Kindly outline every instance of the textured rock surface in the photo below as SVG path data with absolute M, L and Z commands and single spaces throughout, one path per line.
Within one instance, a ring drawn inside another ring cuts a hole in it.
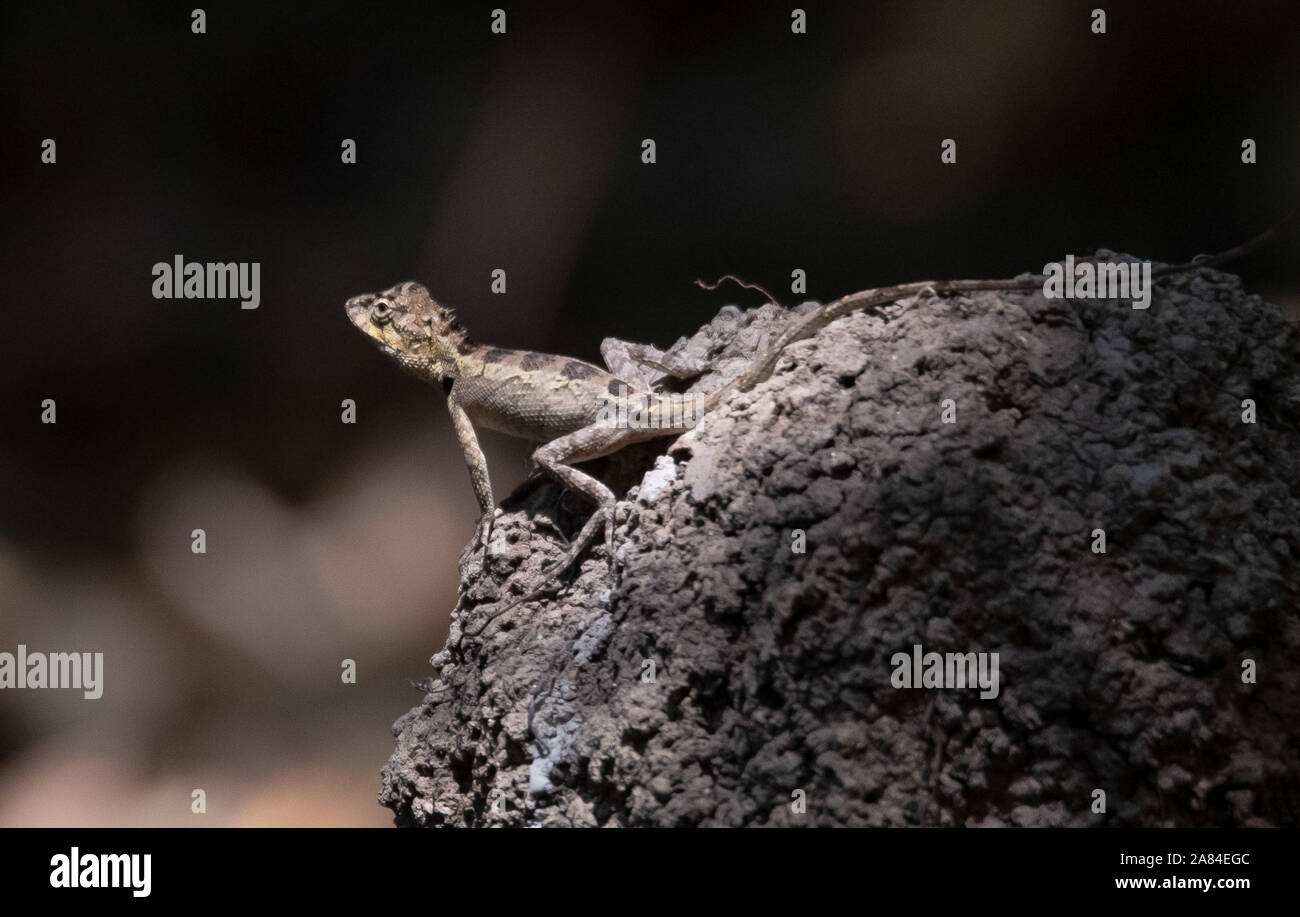
M 548 597 L 517 607 L 471 638 L 499 594 L 519 594 L 558 551 L 556 526 L 572 535 L 587 510 L 545 481 L 524 489 L 499 520 L 485 569 L 466 551 L 462 595 L 427 698 L 400 720 L 380 799 L 404 825 L 1297 825 L 1300 715 L 1300 378 L 1292 333 L 1273 306 L 1243 292 L 1235 276 L 1206 271 L 1161 282 L 1148 312 L 1114 301 L 1053 301 L 1022 293 L 922 300 L 893 320 L 853 314 L 792 349 L 771 381 L 731 401 L 688 435 L 642 446 L 592 468 L 628 495 L 620 504 L 616 577 L 598 549 Z M 890 657 L 920 642 L 929 652 L 999 652 L 1001 693 L 984 701 L 975 690 L 894 689 Z M 742 314 L 731 308 L 677 352 L 713 355 L 725 371 L 695 380 L 709 390 L 783 320 L 772 306 Z M 1242 424 L 1243 398 L 1257 402 L 1258 424 Z M 1242 659 L 1258 663 L 1258 683 L 1242 684 Z M 941 400 L 953 399 L 957 423 L 940 423 Z M 1092 553 L 1094 528 L 1105 529 L 1107 554 Z M 793 529 L 806 531 L 807 553 L 791 551 Z M 1106 792 L 1106 815 L 1090 812 L 1096 789 Z M 806 793 L 806 814 L 791 812 L 793 791 Z

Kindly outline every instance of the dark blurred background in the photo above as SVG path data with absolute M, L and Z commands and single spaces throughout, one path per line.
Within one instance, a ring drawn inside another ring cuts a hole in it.
M 105 652 L 105 697 L 90 703 L 71 691 L 0 691 L 0 824 L 388 824 L 375 799 L 393 720 L 415 702 L 455 598 L 457 555 L 472 533 L 476 506 L 439 392 L 397 372 L 344 318 L 344 299 L 410 278 L 424 282 L 484 342 L 596 358 L 605 335 L 666 345 L 701 326 L 725 301 L 756 305 L 762 297 L 696 290 L 691 281 L 734 271 L 791 301 L 790 270 L 805 269 L 812 299 L 918 278 L 1010 276 L 1100 246 L 1166 262 L 1235 245 L 1275 222 L 1299 195 L 1300 54 L 1294 2 L 1197 3 L 953 2 L 807 4 L 808 35 L 791 35 L 791 4 L 507 5 L 507 35 L 489 32 L 492 4 L 206 4 L 207 35 L 191 34 L 190 5 L 5 4 L 1 21 L 4 326 L 0 326 L 0 650 Z M 235 301 L 153 300 L 151 266 L 180 254 L 193 261 L 260 261 L 262 307 L 243 312 Z M 1235 265 L 1251 289 L 1296 312 L 1298 228 L 1292 225 L 1274 245 Z M 525 476 L 526 446 L 489 433 L 483 438 L 499 499 Z M 340 684 L 341 659 L 357 659 L 359 684 Z M 190 815 L 193 787 L 208 791 L 208 815 Z M 958 165 L 939 164 L 942 139 L 957 140 Z M 208 554 L 190 554 L 190 530 L 207 530 Z M 508 271 L 508 295 L 490 293 L 491 270 Z M 1106 9 L 1108 34 L 1090 33 L 1092 7 Z M 359 423 L 340 423 L 341 399 L 356 399 Z M 43 398 L 57 400 L 57 425 L 39 423 Z M 1258 164 L 1240 164 L 1241 140 L 1258 142 Z M 40 164 L 42 139 L 57 140 L 57 165 Z M 658 164 L 640 163 L 641 139 L 656 140 Z M 340 163 L 342 139 L 357 141 L 357 165 Z

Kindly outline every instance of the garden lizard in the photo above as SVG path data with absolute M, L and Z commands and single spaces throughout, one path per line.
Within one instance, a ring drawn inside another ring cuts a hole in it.
M 771 376 L 785 347 L 812 336 L 839 317 L 928 293 L 938 296 L 979 291 L 1026 292 L 1043 290 L 1045 276 L 1027 274 L 1017 279 L 922 281 L 866 290 L 838 299 L 796 319 L 737 376 L 710 394 L 670 396 L 642 390 L 589 362 L 537 352 L 476 345 L 452 312 L 435 301 L 425 287 L 415 282 L 404 282 L 382 292 L 358 295 L 346 301 L 346 311 L 352 323 L 406 370 L 443 389 L 481 513 L 476 536 L 485 553 L 496 511 L 487 465 L 474 430 L 479 426 L 543 444 L 532 455 L 537 465 L 563 485 L 587 498 L 596 508 L 564 556 L 548 571 L 545 584 L 497 609 L 489 621 L 520 602 L 530 600 L 577 559 L 602 532 L 613 564 L 615 494 L 603 483 L 572 465 L 605 456 L 633 443 L 687 432 L 697 419 L 735 393 L 747 391 Z M 1218 254 L 1152 270 L 1152 278 L 1216 264 L 1242 255 L 1267 241 L 1275 233 L 1276 225 L 1253 240 Z M 626 410 L 630 398 L 640 411 Z

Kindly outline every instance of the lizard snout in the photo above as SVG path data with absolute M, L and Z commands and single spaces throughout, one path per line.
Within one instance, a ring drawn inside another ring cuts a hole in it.
M 368 313 L 373 297 L 371 294 L 362 294 L 348 299 L 345 304 L 345 310 L 349 318 L 355 324 Z

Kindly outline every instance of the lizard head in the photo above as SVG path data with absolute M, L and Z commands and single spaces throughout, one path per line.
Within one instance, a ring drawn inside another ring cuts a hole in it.
M 348 317 L 355 326 L 375 342 L 380 349 L 407 369 L 423 377 L 439 377 L 447 375 L 456 358 L 469 344 L 467 334 L 451 310 L 439 305 L 422 285 L 408 281 L 392 287 L 380 293 L 362 294 L 348 300 L 345 307 Z

